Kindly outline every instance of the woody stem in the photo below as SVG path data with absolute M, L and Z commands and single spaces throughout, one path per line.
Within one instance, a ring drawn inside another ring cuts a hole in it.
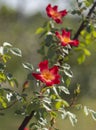
M 89 13 L 87 15 L 85 20 L 83 21 L 82 22 L 74 37 L 73 39 L 78 39 L 79 36 L 81 32 L 88 24 L 87 18 L 88 19 L 90 19 L 91 15 L 93 12 L 96 6 L 96 2 L 94 2 L 93 5 L 89 11 Z
M 32 111 L 29 116 L 26 116 L 20 126 L 18 130 L 24 130 L 24 129 L 31 119 L 34 115 L 34 112 L 36 111 Z

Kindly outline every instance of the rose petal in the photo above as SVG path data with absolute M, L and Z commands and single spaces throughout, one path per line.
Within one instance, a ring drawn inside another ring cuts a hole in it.
M 44 60 L 46 61 L 40 62 L 39 66 L 41 73 L 43 70 L 47 70 L 48 68 L 48 60 Z
M 66 15 L 67 15 L 67 11 L 65 10 L 63 10 L 58 13 L 60 13 L 62 17 Z
M 57 74 L 58 70 L 58 67 L 57 66 L 54 66 L 48 70 L 53 74 Z

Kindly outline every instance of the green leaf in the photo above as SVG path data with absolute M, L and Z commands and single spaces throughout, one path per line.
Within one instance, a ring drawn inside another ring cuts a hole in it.
M 67 78 L 66 80 L 66 84 L 68 88 L 71 82 L 71 78 Z
M 80 35 L 81 34 L 83 37 L 86 33 L 86 32 L 85 30 L 81 31 Z
M 27 108 L 27 111 L 29 115 L 32 111 L 36 110 L 34 111 L 38 110 L 40 104 L 34 102 L 30 104 L 29 104 Z
M 67 114 L 71 122 L 72 126 L 74 126 L 77 122 L 77 120 L 76 115 L 68 111 Z
M 50 112 L 51 116 L 51 117 L 56 118 L 57 114 L 56 112 L 52 111 Z
M 7 66 L 1 63 L 0 64 L 0 71 L 4 71 L 5 67 Z
M 90 56 L 91 54 L 89 50 L 85 48 L 83 49 L 85 54 L 85 55 Z
M 7 104 L 4 99 L 6 98 L 1 96 L 0 97 L 0 102 L 3 108 L 6 108 L 7 106 Z
M 95 1 L 93 0 L 85 0 L 84 2 L 87 7 L 91 6 L 91 4 Z
M 70 65 L 68 64 L 63 64 L 65 65 L 61 66 L 61 71 L 63 71 L 68 77 L 72 78 L 73 76 L 73 74 L 70 68 Z
M 87 107 L 88 106 L 84 106 L 84 112 L 87 117 L 89 115 L 89 111 Z
M 34 123 L 32 123 L 28 126 L 31 128 L 35 126 L 36 125 L 38 124 L 36 123 L 32 122 Z
M 49 33 L 46 37 L 45 41 L 45 45 L 48 47 L 52 44 L 53 38 L 54 37 L 50 34 Z
M 65 107 L 69 107 L 69 105 L 67 101 L 66 100 L 62 100 L 62 102 L 64 106 Z
M 93 31 L 92 33 L 94 38 L 96 38 L 96 31 Z
M 40 125 L 45 126 L 47 124 L 47 120 L 41 117 L 40 118 L 38 121 Z
M 4 47 L 8 46 L 6 47 L 12 47 L 12 45 L 10 43 L 6 42 L 4 42 L 3 45 Z
M 85 60 L 85 55 L 83 54 L 80 56 L 79 56 L 77 60 L 79 64 L 82 64 Z
M 15 84 L 13 80 L 9 80 L 9 83 L 12 88 L 13 86 L 14 88 Z
M 64 119 L 67 117 L 67 111 L 66 113 L 65 109 L 60 109 L 57 111 L 61 112 L 61 118 Z
M 56 88 L 56 87 L 53 86 L 52 88 L 56 95 L 59 96 L 58 92 Z
M 44 103 L 43 102 L 43 106 L 47 111 L 51 111 L 51 108 L 47 105 Z
M 80 104 L 79 104 L 75 105 L 75 106 L 77 110 L 81 110 L 82 109 L 82 105 Z
M 59 130 L 61 129 L 55 128 L 53 129 L 55 130 Z
M 51 104 L 51 99 L 46 97 L 42 99 L 44 100 L 43 101 L 48 104 Z
M 24 68 L 30 70 L 30 71 L 34 70 L 33 66 L 29 63 L 24 63 L 22 64 Z
M 72 78 L 73 76 L 73 74 L 71 70 L 66 69 L 65 71 L 64 69 L 64 73 L 69 77 Z
M 47 128 L 42 128 L 42 130 L 50 130 Z
M 4 53 L 4 47 L 0 46 L 0 55 L 3 55 Z
M 55 100 L 56 102 L 55 107 L 57 108 L 55 109 L 60 109 L 62 107 L 69 107 L 69 105 L 67 101 L 62 99 L 57 99 Z
M 92 117 L 96 122 L 96 111 L 93 110 L 88 108 L 87 106 L 84 106 L 84 111 L 87 117 L 90 113 Z
M 36 30 L 36 34 L 39 34 L 43 32 L 44 30 L 45 29 L 41 27 Z
M 0 81 L 6 81 L 6 75 L 5 74 L 0 72 Z
M 12 80 L 13 79 L 13 75 L 11 73 L 7 73 L 7 76 L 8 80 Z
M 62 100 L 57 100 L 59 101 L 55 100 L 58 102 L 55 103 L 55 107 L 57 110 L 62 107 Z
M 92 39 L 91 38 L 91 36 L 89 32 L 88 35 L 87 33 L 85 38 L 88 40 Z
M 92 110 L 90 111 L 91 113 L 92 118 L 96 121 L 96 112 Z
M 18 48 L 10 48 L 11 53 L 17 56 L 20 56 L 21 58 L 22 54 L 22 53 L 20 49 Z
M 45 46 L 42 46 L 41 48 L 37 50 L 37 52 L 44 56 L 45 56 Z
M 56 50 L 52 48 L 49 47 L 48 50 L 47 55 L 49 59 L 53 59 L 56 55 Z
M 58 89 L 62 91 L 66 94 L 70 94 L 69 90 L 67 90 L 69 89 L 63 86 L 59 86 L 58 88 L 60 88 Z
M 83 3 L 82 2 L 78 2 L 78 6 L 81 7 Z
M 11 79 L 13 80 L 16 86 L 17 88 L 18 86 L 18 82 L 15 78 Z
M 9 55 L 5 54 L 2 56 L 2 58 L 5 64 L 7 62 L 9 58 L 10 60 L 11 58 Z

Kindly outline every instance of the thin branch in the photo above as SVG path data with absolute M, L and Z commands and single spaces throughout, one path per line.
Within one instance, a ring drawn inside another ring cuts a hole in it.
M 9 105 L 5 108 L 0 108 L 0 111 L 4 111 L 3 110 L 11 108 L 14 104 L 16 104 L 18 100 L 16 100 L 11 104 Z
M 96 6 L 96 2 L 94 2 L 93 5 L 89 11 L 89 13 L 87 15 L 85 20 L 83 21 L 82 22 L 74 37 L 73 39 L 78 39 L 79 36 L 82 30 L 87 26 L 88 22 L 86 19 L 88 19 L 92 16 L 91 15 L 93 12 Z
M 34 115 L 34 112 L 36 111 L 32 111 L 29 116 L 26 116 L 23 121 L 18 130 L 24 130 L 24 129 L 31 119 Z

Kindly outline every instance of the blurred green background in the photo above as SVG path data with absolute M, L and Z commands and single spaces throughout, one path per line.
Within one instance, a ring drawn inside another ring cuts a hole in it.
M 6 6 L 2 4 L 1 4 L 0 11 L 0 44 L 1 46 L 3 42 L 8 42 L 12 44 L 13 46 L 21 49 L 23 53 L 23 55 L 22 59 L 17 57 L 12 57 L 12 62 L 11 59 L 8 63 L 8 70 L 16 77 L 19 82 L 19 87 L 21 86 L 23 82 L 26 78 L 27 72 L 22 67 L 21 63 L 24 62 L 28 62 L 33 64 L 33 66 L 37 66 L 37 65 L 41 59 L 41 56 L 37 53 L 37 49 L 39 48 L 40 39 L 38 38 L 40 37 L 35 34 L 37 28 L 42 26 L 44 22 L 48 20 L 48 19 L 44 13 L 43 11 L 39 12 L 35 12 L 32 16 L 30 11 L 30 15 L 25 15 L 23 12 L 24 7 L 23 6 L 23 0 L 22 2 L 18 4 L 18 10 L 14 10 L 11 6 Z M 79 66 L 73 54 L 70 60 L 70 64 L 74 75 L 72 81 L 73 88 L 75 87 L 76 83 L 80 83 L 81 87 L 81 93 L 79 97 L 78 98 L 78 103 L 80 103 L 84 105 L 86 105 L 95 110 L 96 110 L 96 40 L 90 48 L 91 54 L 91 56 L 87 58 L 85 62 L 81 65 L 80 64 Z M 84 114 L 83 110 L 81 111 L 73 110 L 73 112 L 77 114 L 78 120 L 78 122 L 75 127 L 72 126 L 69 120 L 59 120 L 56 124 L 56 126 L 60 128 L 60 130 L 66 129 L 69 130 L 86 130 L 95 130 L 96 128 L 96 123 L 90 116 L 86 117 Z M 17 130 L 24 117 L 22 116 L 18 116 L 14 115 L 14 110 L 15 110 L 17 106 L 14 106 L 14 107 L 4 111 L 5 115 L 3 116 L 0 115 L 0 130 Z M 76 16 L 70 16 L 66 17 L 63 24 L 64 27 L 68 26 L 76 31 L 76 30 L 80 24 L 80 18 Z M 70 4 L 73 9 L 75 4 L 73 0 L 69 0 L 69 5 L 65 5 L 70 8 Z M 60 0 L 53 0 L 52 3 L 57 4 L 56 2 L 60 1 L 59 2 L 60 6 L 62 5 Z M 46 7 L 47 5 L 49 1 L 47 1 L 46 3 Z M 21 88 L 19 88 L 19 91 L 21 91 Z M 3 2 L 1 0 L 0 3 L 1 3 Z M 66 2 L 66 0 L 63 1 Z

